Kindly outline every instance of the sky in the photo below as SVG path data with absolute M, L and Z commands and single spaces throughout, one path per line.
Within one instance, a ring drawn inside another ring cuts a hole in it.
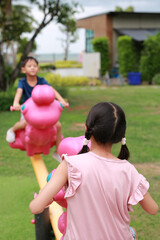
M 83 7 L 83 11 L 76 15 L 76 19 L 79 19 L 85 17 L 90 16 L 101 13 L 112 11 L 114 11 L 116 6 L 120 6 L 124 9 L 128 7 L 129 6 L 133 6 L 135 12 L 160 12 L 160 0 L 105 0 L 80 0 L 78 1 Z M 59 53 L 63 53 L 63 49 L 61 40 L 59 40 L 65 37 L 59 29 L 59 25 L 52 22 L 50 24 L 43 29 L 41 33 L 37 36 L 36 40 L 37 48 L 36 53 L 38 54 Z M 80 53 L 84 51 L 85 49 L 85 30 L 83 29 L 78 29 L 79 38 L 77 42 L 70 45 L 69 53 Z M 32 13 L 35 18 L 36 18 L 38 22 L 39 20 L 42 16 L 39 10 L 34 7 L 32 9 Z

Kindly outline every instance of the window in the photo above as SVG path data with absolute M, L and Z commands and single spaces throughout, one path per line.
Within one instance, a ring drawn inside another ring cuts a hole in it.
M 94 52 L 92 45 L 92 43 L 91 42 L 94 37 L 94 31 L 92 30 L 86 30 L 86 52 Z

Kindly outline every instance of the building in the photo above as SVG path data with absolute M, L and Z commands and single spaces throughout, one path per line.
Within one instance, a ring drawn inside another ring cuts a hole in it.
M 86 29 L 86 47 L 85 52 L 93 52 L 91 41 L 94 38 L 106 36 L 109 38 L 110 45 L 110 49 L 112 66 L 116 64 L 118 57 L 117 52 L 117 48 L 116 46 L 118 37 L 122 35 L 128 35 L 132 37 L 136 41 L 142 42 L 149 36 L 156 34 L 160 29 L 160 13 L 152 13 L 132 12 L 109 12 L 100 14 L 91 16 L 77 20 L 77 28 L 82 28 Z

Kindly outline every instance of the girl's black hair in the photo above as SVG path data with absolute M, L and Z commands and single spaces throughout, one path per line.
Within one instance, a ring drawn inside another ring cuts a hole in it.
M 24 67 L 29 60 L 34 60 L 37 64 L 38 65 L 39 64 L 37 60 L 38 59 L 36 59 L 33 57 L 32 56 L 28 56 L 28 58 L 27 56 L 23 62 L 22 61 L 21 67 Z
M 109 143 L 114 144 L 120 142 L 125 137 L 126 125 L 126 120 L 124 112 L 121 108 L 121 107 L 114 103 L 110 102 L 101 102 L 95 105 L 94 105 L 90 111 L 86 120 L 86 125 L 87 129 L 85 133 L 85 138 L 89 140 L 92 136 L 94 137 L 95 141 L 101 144 L 104 144 Z M 119 159 L 124 159 L 128 160 L 129 158 L 129 151 L 126 145 L 126 144 L 121 146 L 121 148 L 120 152 L 118 156 Z M 79 153 L 84 153 L 89 151 L 89 150 L 88 146 L 84 145 L 82 149 Z

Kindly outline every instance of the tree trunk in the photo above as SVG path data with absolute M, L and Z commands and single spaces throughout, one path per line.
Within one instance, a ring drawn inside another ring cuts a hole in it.
M 6 91 L 7 89 L 7 85 L 8 87 L 7 82 L 4 72 L 4 62 L 3 57 L 1 53 L 1 50 L 0 52 L 0 90 L 2 91 Z
M 69 47 L 70 39 L 70 35 L 68 31 L 66 35 L 65 49 L 63 50 L 65 50 L 64 53 L 64 61 L 67 61 L 68 59 Z
M 54 13 L 55 15 L 52 15 L 51 18 L 46 21 L 47 15 L 45 14 L 43 19 L 41 23 L 28 43 L 25 50 L 24 51 L 21 58 L 19 63 L 17 64 L 15 68 L 11 74 L 9 81 L 9 85 L 13 85 L 21 70 L 21 66 L 22 60 L 23 62 L 28 55 L 33 45 L 35 39 L 42 29 L 51 22 L 56 14 L 57 13 Z M 58 8 L 59 1 L 58 0 L 57 7 Z M 8 0 L 9 2 L 12 0 Z
M 6 0 L 5 6 L 3 10 L 4 14 L 6 15 L 4 16 L 10 16 L 11 12 L 11 10 L 12 0 Z
M 17 44 L 15 44 L 12 40 L 11 43 L 11 53 L 12 63 L 12 67 L 15 68 L 16 66 L 16 60 L 17 48 Z
M 0 41 L 0 91 L 6 91 L 8 86 L 7 80 L 5 76 L 4 61 L 2 53 L 2 44 Z M 4 16 L 8 17 L 9 15 L 10 17 L 11 11 L 11 0 L 7 0 L 5 4 L 5 7 L 3 9 Z

